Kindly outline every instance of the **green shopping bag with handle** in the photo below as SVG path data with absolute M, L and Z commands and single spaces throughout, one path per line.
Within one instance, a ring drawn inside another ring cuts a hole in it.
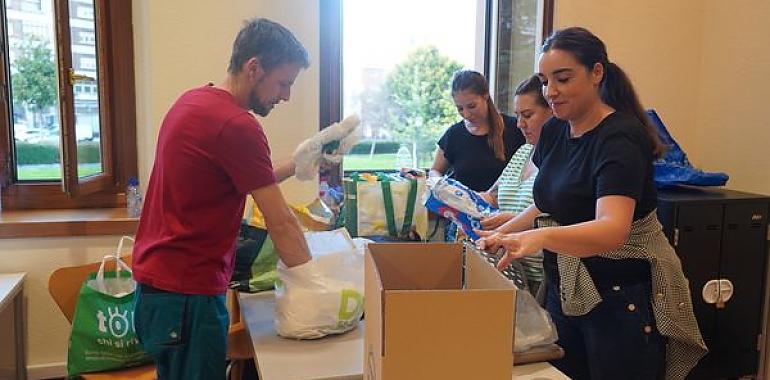
M 428 216 L 427 211 L 419 198 L 425 191 L 425 179 L 404 178 L 396 174 L 377 173 L 373 175 L 368 173 L 353 173 L 348 177 L 343 179 L 345 198 L 342 215 L 343 225 L 349 232 L 351 236 L 389 236 L 393 238 L 408 239 L 415 233 L 422 238 L 427 237 L 427 228 Z
M 124 235 L 120 240 L 117 251 L 110 255 L 104 256 L 97 272 L 91 273 L 81 286 L 72 323 L 67 365 L 68 376 L 74 376 L 82 373 L 111 370 L 146 364 L 153 361 L 144 351 L 138 339 L 134 328 L 133 301 L 135 286 L 131 270 L 126 263 L 121 260 L 120 254 L 125 240 L 134 240 Z M 105 266 L 110 261 L 115 261 L 115 271 L 106 271 Z

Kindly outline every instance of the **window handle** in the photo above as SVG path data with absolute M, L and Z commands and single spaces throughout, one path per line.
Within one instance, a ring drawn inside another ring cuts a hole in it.
M 70 68 L 69 71 L 69 79 L 70 85 L 74 85 L 78 82 L 96 82 L 96 78 L 85 75 L 80 74 L 76 74 L 74 69 Z

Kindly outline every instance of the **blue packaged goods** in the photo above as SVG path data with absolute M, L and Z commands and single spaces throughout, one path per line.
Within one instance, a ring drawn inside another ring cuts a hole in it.
M 446 177 L 429 180 L 428 187 L 424 202 L 425 207 L 429 210 L 452 221 L 459 226 L 470 239 L 476 241 L 479 237 L 473 229 L 481 229 L 481 218 L 486 217 L 498 212 L 498 209 L 492 206 L 475 192 L 456 180 Z
M 680 146 L 668 131 L 658 114 L 653 110 L 648 110 L 647 114 L 649 118 L 656 127 L 661 141 L 667 148 L 663 156 L 654 162 L 655 172 L 655 181 L 658 188 L 670 187 L 678 185 L 709 186 L 724 186 L 730 177 L 725 173 L 719 172 L 705 172 L 692 166 L 685 153 Z

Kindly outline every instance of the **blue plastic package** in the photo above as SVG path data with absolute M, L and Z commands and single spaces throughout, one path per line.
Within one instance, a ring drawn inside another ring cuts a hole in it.
M 649 118 L 656 127 L 662 143 L 668 148 L 661 159 L 654 162 L 655 175 L 654 179 L 658 188 L 670 187 L 682 184 L 684 185 L 705 186 L 724 186 L 730 177 L 726 173 L 716 172 L 704 172 L 692 166 L 685 153 L 669 133 L 663 122 L 654 110 L 648 110 L 647 114 Z
M 452 221 L 459 226 L 468 237 L 475 242 L 479 237 L 473 229 L 481 229 L 481 218 L 491 215 L 499 211 L 498 209 L 489 204 L 474 191 L 468 188 L 460 182 L 450 178 L 444 177 L 437 180 L 431 181 L 429 179 L 427 194 L 424 201 L 425 207 L 429 210 Z

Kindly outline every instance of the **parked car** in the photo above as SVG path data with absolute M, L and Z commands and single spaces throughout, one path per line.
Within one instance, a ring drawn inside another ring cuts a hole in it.
M 53 130 L 27 127 L 25 124 L 16 124 L 14 127 L 14 140 L 31 143 L 57 143 L 59 139 L 58 130 Z

